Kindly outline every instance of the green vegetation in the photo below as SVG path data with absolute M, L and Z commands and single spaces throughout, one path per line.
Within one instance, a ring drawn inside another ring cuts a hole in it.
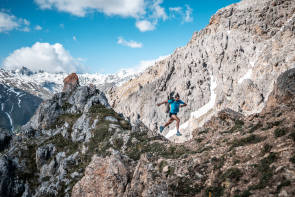
M 246 190 L 240 193 L 237 193 L 233 196 L 236 197 L 247 197 L 251 196 L 251 192 L 248 190 Z
M 258 143 L 264 140 L 266 138 L 263 138 L 259 136 L 252 134 L 249 136 L 244 138 L 238 139 L 234 139 L 231 143 L 231 145 L 230 150 L 231 150 L 236 147 L 243 146 L 247 145 L 252 144 Z
M 241 120 L 238 119 L 234 121 L 234 124 L 233 127 L 229 130 L 221 132 L 223 133 L 221 134 L 232 133 L 239 131 L 243 128 L 244 124 L 245 123 Z
M 267 143 L 265 144 L 264 145 L 261 151 L 261 155 L 265 155 L 266 153 L 270 152 L 270 151 L 272 148 L 272 146 Z
M 204 129 L 198 132 L 198 135 L 206 134 L 210 131 L 209 130 L 207 127 L 206 129 Z
M 219 158 L 213 157 L 211 160 L 211 162 L 214 166 L 214 170 L 216 170 L 222 168 L 225 162 L 225 156 L 224 155 Z
M 293 141 L 294 143 L 295 141 L 295 130 L 293 130 L 289 135 L 289 139 L 290 137 Z
M 258 123 L 250 128 L 249 133 L 252 133 L 263 126 L 260 121 L 259 123 L 258 121 Z
M 62 111 L 65 111 L 71 108 L 72 106 L 73 105 L 67 102 L 66 102 L 60 107 L 64 110 Z
M 229 179 L 233 182 L 237 182 L 241 179 L 240 178 L 243 174 L 241 170 L 237 168 L 229 168 L 229 169 L 225 171 L 225 173 L 220 177 L 224 180 L 225 179 Z
M 236 124 L 230 129 L 231 133 L 233 133 L 235 131 L 242 129 L 243 125 L 244 127 L 244 122 L 241 120 L 237 119 L 237 121 L 236 119 L 234 123 Z
M 289 160 L 291 162 L 294 164 L 295 164 L 295 152 L 293 155 Z
M 49 129 L 54 129 L 59 128 L 63 126 L 65 122 L 69 123 L 70 127 L 69 125 L 70 130 L 73 125 L 82 114 L 81 113 L 75 114 L 65 113 L 67 114 L 64 114 L 60 115 L 50 127 Z
M 278 126 L 285 120 L 278 120 L 280 121 L 268 122 L 267 121 L 267 126 L 261 129 L 264 130 L 268 130 L 274 127 L 274 126 Z
M 117 119 L 118 119 L 120 125 L 123 129 L 130 130 L 131 128 L 131 126 L 129 122 L 127 121 L 113 110 L 112 108 L 110 109 L 107 108 L 101 104 L 97 104 L 92 106 L 91 107 L 89 111 L 90 114 L 93 119 L 97 117 L 101 121 L 105 121 L 104 118 L 108 116 L 111 116 Z
M 182 145 L 170 145 L 158 142 L 156 142 L 150 143 L 150 138 L 146 134 L 140 133 L 132 133 L 130 138 L 128 142 L 127 143 L 127 147 L 126 154 L 131 158 L 134 160 L 138 160 L 139 159 L 141 154 L 145 153 L 149 153 L 155 156 L 163 157 L 169 159 L 174 159 L 182 157 L 186 157 L 188 154 L 192 154 L 193 152 L 184 146 Z M 132 139 L 136 138 L 136 142 L 132 143 Z
M 286 128 L 276 128 L 274 131 L 274 136 L 277 138 L 285 135 L 287 132 Z
M 266 187 L 269 184 L 271 184 L 270 181 L 271 180 L 273 175 L 274 167 L 271 168 L 270 165 L 278 159 L 278 157 L 276 153 L 270 152 L 270 154 L 266 157 L 261 160 L 259 164 L 256 165 L 256 173 L 258 174 L 259 178 L 259 182 L 257 185 L 253 185 L 248 188 L 250 190 L 262 189 Z
M 201 191 L 202 187 L 200 185 L 196 184 L 194 180 L 186 177 L 178 177 L 174 184 L 169 185 L 169 187 L 168 191 L 169 191 L 171 196 L 193 196 Z
M 284 176 L 283 179 L 279 185 L 277 187 L 277 193 L 279 193 L 281 189 L 282 188 L 286 186 L 290 186 L 291 185 L 291 181 L 286 179 Z

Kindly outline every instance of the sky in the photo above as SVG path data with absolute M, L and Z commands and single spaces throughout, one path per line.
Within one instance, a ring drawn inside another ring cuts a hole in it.
M 14 69 L 25 66 L 35 71 L 42 70 L 50 72 L 68 72 L 101 73 L 106 74 L 115 73 L 122 69 L 129 68 L 141 68 L 152 62 L 163 58 L 173 53 L 176 48 L 184 46 L 188 43 L 194 32 L 199 31 L 207 26 L 212 15 L 221 8 L 241 0 L 118 0 L 18 0 L 0 0 L 0 67 L 7 69 Z

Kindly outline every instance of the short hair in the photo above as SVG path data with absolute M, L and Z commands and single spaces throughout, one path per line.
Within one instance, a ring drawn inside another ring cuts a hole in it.
M 180 98 L 180 94 L 179 96 L 178 92 L 175 96 L 175 98 Z

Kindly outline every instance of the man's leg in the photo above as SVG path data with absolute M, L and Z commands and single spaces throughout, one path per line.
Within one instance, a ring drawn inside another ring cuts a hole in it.
M 173 115 L 170 117 L 174 119 L 175 121 L 176 119 L 176 122 L 177 134 L 180 135 L 179 128 L 180 119 L 175 115 Z
M 173 118 L 170 118 L 168 122 L 167 123 L 166 122 L 164 126 L 160 126 L 160 133 L 162 133 L 165 127 L 166 127 L 171 124 L 174 120 Z
M 170 117 L 174 119 L 172 120 L 176 120 L 176 125 L 177 131 L 179 131 L 179 127 L 180 119 L 175 115 L 173 115 Z
M 171 117 L 167 123 L 165 123 L 164 127 L 166 127 L 171 124 L 171 123 L 175 120 Z

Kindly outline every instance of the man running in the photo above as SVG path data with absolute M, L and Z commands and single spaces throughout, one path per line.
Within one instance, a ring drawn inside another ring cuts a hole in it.
M 177 116 L 177 114 L 179 111 L 179 107 L 183 107 L 187 106 L 187 104 L 183 102 L 180 98 L 179 94 L 177 93 L 174 100 L 173 99 L 162 102 L 156 105 L 159 106 L 165 103 L 169 103 L 170 105 L 170 110 L 169 115 L 170 119 L 169 120 L 164 126 L 160 126 L 160 132 L 162 133 L 165 127 L 166 127 L 171 124 L 175 119 L 176 121 L 176 125 L 177 131 L 176 135 L 179 136 L 181 136 L 181 133 L 179 131 L 179 126 L 180 120 Z

